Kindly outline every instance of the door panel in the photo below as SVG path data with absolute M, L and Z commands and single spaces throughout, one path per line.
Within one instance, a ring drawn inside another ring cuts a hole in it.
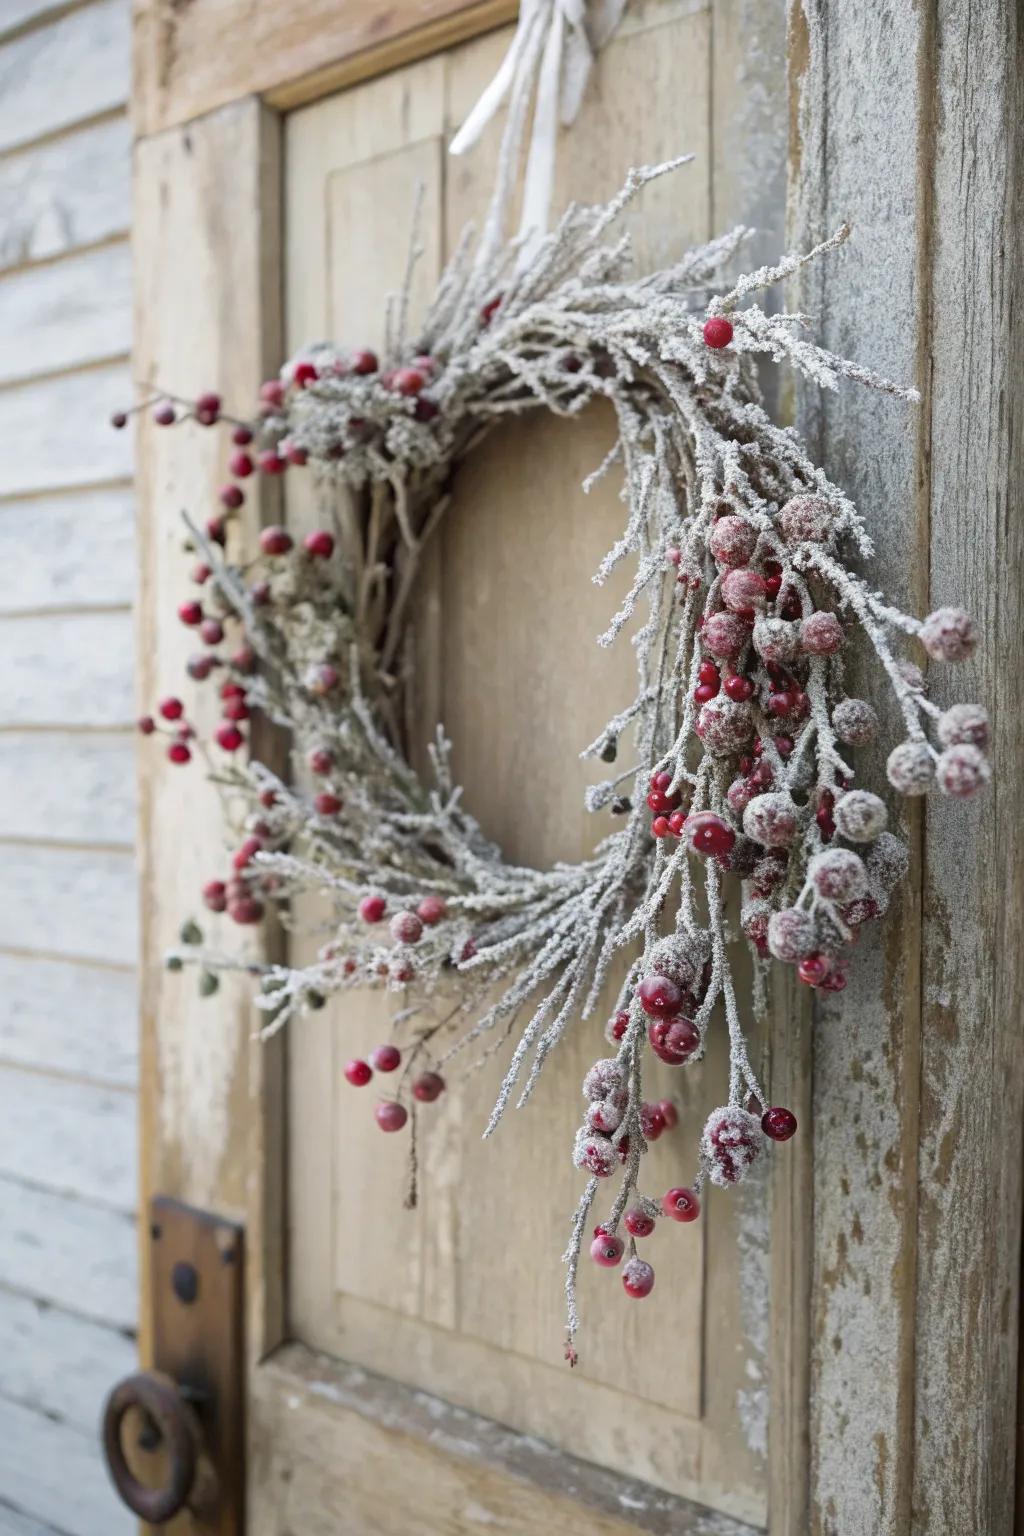
M 291 1332 L 305 1343 L 424 1390 L 601 1464 L 755 1521 L 765 1519 L 766 1188 L 710 1199 L 706 1219 L 691 1229 L 657 1233 L 650 1252 L 660 1277 L 656 1306 L 631 1307 L 614 1277 L 581 1264 L 581 1365 L 571 1373 L 560 1357 L 565 1308 L 559 1259 L 581 1183 L 569 1155 L 579 1109 L 579 1081 L 601 1044 L 611 993 L 598 1017 L 578 1027 L 550 1061 L 531 1103 L 484 1144 L 479 1140 L 507 1055 L 493 1055 L 462 1081 L 455 1061 L 443 1101 L 421 1117 L 419 1206 L 405 1211 L 407 1142 L 374 1133 L 370 1098 L 347 1087 L 342 1062 L 390 1036 L 391 1001 L 371 995 L 306 1019 L 289 1038 L 291 1269 Z M 633 655 L 625 636 L 610 653 L 594 643 L 616 605 L 616 587 L 596 588 L 589 578 L 620 528 L 621 505 L 614 475 L 585 498 L 579 486 L 610 444 L 610 422 L 599 410 L 575 424 L 536 417 L 504 427 L 458 473 L 454 500 L 425 571 L 413 633 L 417 680 L 413 732 L 421 742 L 440 718 L 455 741 L 455 768 L 470 807 L 511 859 L 542 862 L 583 856 L 608 826 L 581 807 L 588 774 L 577 754 L 632 691 Z M 294 114 L 286 123 L 286 321 L 288 350 L 325 336 L 351 346 L 381 343 L 386 295 L 402 282 L 416 182 L 424 186 L 412 325 L 466 221 L 483 215 L 493 176 L 498 124 L 468 159 L 448 160 L 444 147 L 507 46 L 504 32 L 408 67 Z M 632 166 L 693 150 L 696 164 L 649 190 L 629 216 L 640 262 L 664 260 L 710 232 L 710 14 L 702 7 L 665 0 L 637 7 L 606 54 L 575 130 L 562 140 L 555 200 L 606 198 Z M 696 1129 L 725 1086 L 721 1030 L 703 1066 L 685 1077 L 663 1068 L 658 1090 L 678 1097 L 684 1126 L 652 1149 L 644 1186 L 653 1191 L 691 1175 Z M 309 488 L 290 488 L 289 518 L 300 523 L 316 515 Z

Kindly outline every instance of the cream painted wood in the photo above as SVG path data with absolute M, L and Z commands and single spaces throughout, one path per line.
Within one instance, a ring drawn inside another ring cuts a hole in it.
M 765 1330 L 753 1348 L 739 1323 L 741 1290 L 758 1318 L 768 1310 L 764 1206 L 711 1201 L 710 1219 L 661 1256 L 672 1269 L 672 1288 L 656 1314 L 623 1310 L 619 1289 L 583 1265 L 583 1302 L 589 1322 L 581 1368 L 570 1377 L 559 1357 L 563 1306 L 556 1250 L 579 1183 L 569 1161 L 578 1080 L 600 1046 L 600 1021 L 568 1043 L 527 1111 L 483 1148 L 475 1140 L 502 1069 L 495 1059 L 421 1121 L 421 1207 L 402 1213 L 404 1148 L 366 1136 L 368 1108 L 341 1080 L 340 1064 L 386 1034 L 386 1009 L 374 998 L 358 1011 L 312 1021 L 291 1039 L 293 1314 L 302 1338 L 586 1456 L 750 1518 L 763 1518 Z M 593 643 L 615 599 L 588 579 L 615 533 L 620 508 L 613 483 L 584 500 L 578 486 L 608 448 L 608 425 L 598 417 L 584 426 L 535 421 L 510 426 L 462 471 L 437 558 L 441 643 L 420 671 L 456 744 L 456 771 L 487 831 L 515 858 L 579 857 L 598 834 L 580 805 L 586 776 L 565 766 L 602 725 L 617 687 L 625 698 L 633 660 L 627 645 L 609 660 Z M 426 184 L 420 292 L 427 293 L 464 222 L 479 213 L 492 181 L 495 131 L 468 162 L 442 167 L 443 145 L 501 56 L 500 34 L 345 93 L 288 120 L 286 141 L 288 342 L 293 347 L 323 335 L 371 345 L 379 340 L 385 294 L 401 280 L 414 182 Z M 640 260 L 661 261 L 710 231 L 707 168 L 711 24 L 703 8 L 674 3 L 636 12 L 609 50 L 575 132 L 564 141 L 555 200 L 609 196 L 629 167 L 693 149 L 703 164 L 653 191 L 631 219 Z M 721 1097 L 723 1062 L 714 1054 L 695 1083 L 666 1071 L 663 1091 L 684 1090 L 691 1124 Z M 668 1139 L 653 1153 L 653 1184 L 672 1182 L 679 1162 Z M 679 56 L 704 88 L 678 101 Z M 737 1411 L 742 1397 L 760 1454 L 745 1442 Z M 623 1383 L 635 1378 L 637 1360 L 643 1385 L 624 1406 Z M 642 95 L 650 110 L 635 115 L 629 104 Z M 737 1228 L 748 1234 L 736 1259 Z

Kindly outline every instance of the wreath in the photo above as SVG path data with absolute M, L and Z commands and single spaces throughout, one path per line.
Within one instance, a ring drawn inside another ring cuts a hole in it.
M 755 1009 L 770 956 L 795 968 L 809 987 L 840 991 L 850 946 L 885 909 L 909 859 L 878 794 L 855 786 L 850 750 L 876 736 L 876 709 L 844 688 L 844 651 L 853 630 L 866 636 L 901 712 L 907 736 L 888 755 L 888 780 L 901 794 L 970 796 L 988 781 L 986 713 L 972 703 L 941 710 L 928 699 L 922 673 L 894 644 L 915 635 L 931 659 L 955 662 L 973 652 L 977 632 L 964 611 L 943 607 L 921 622 L 892 608 L 846 563 L 873 553 L 860 512 L 761 405 L 755 360 L 785 362 L 824 389 L 845 378 L 911 401 L 918 397 L 814 345 L 802 314 L 764 312 L 751 298 L 845 240 L 846 228 L 805 256 L 789 256 L 726 287 L 719 278 L 747 234 L 741 228 L 641 277 L 614 222 L 642 186 L 683 162 L 631 172 L 622 192 L 605 206 L 569 208 L 555 230 L 532 248 L 462 241 L 417 332 L 410 332 L 406 286 L 389 307 L 386 355 L 312 345 L 263 386 L 257 420 L 231 421 L 216 395 L 145 402 L 158 424 L 227 422 L 232 431 L 231 480 L 204 527 L 187 519 L 199 595 L 181 602 L 179 618 L 203 640 L 188 675 L 218 683 L 223 718 L 210 743 L 200 743 L 180 698 L 166 697 L 140 728 L 168 735 L 167 756 L 183 765 L 200 749 L 223 791 L 236 844 L 229 872 L 203 887 L 206 908 L 248 926 L 311 890 L 327 898 L 330 932 L 310 965 L 260 964 L 216 950 L 189 919 L 168 965 L 198 964 L 200 992 L 212 994 L 225 967 L 258 974 L 264 1037 L 336 995 L 374 985 L 398 992 L 397 1039 L 344 1069 L 352 1085 L 389 1084 L 374 1113 L 382 1131 L 399 1132 L 443 1092 L 448 1066 L 474 1048 L 488 1054 L 510 1042 L 507 1070 L 483 1134 L 492 1134 L 511 1100 L 523 1105 L 564 1032 L 595 1013 L 613 960 L 629 963 L 606 1033 L 611 1051 L 588 1070 L 573 1160 L 586 1177 L 567 1247 L 568 1356 L 575 1360 L 575 1276 L 592 1206 L 604 1181 L 618 1185 L 589 1247 L 598 1265 L 619 1266 L 627 1295 L 649 1295 L 655 1271 L 636 1249 L 662 1216 L 685 1223 L 699 1216 L 702 1181 L 735 1185 L 796 1131 L 794 1114 L 773 1102 L 751 1064 L 733 972 L 734 945 L 745 940 L 756 957 Z M 431 781 L 414 772 L 405 751 L 402 697 L 411 675 L 406 623 L 423 552 L 444 514 L 457 466 L 508 416 L 544 410 L 573 419 L 599 398 L 611 402 L 617 427 L 614 446 L 586 483 L 621 474 L 625 526 L 593 577 L 599 583 L 628 561 L 633 582 L 598 643 L 612 646 L 635 617 L 636 692 L 580 755 L 614 766 L 585 796 L 599 833 L 585 861 L 536 870 L 507 864 L 462 803 L 443 731 L 430 746 Z M 698 1061 L 719 1004 L 731 1044 L 728 1094 L 703 1127 L 694 1179 L 655 1198 L 641 1187 L 645 1149 L 678 1117 L 673 1103 L 645 1100 L 644 1073 L 651 1056 L 682 1069 Z M 278 476 L 303 466 L 315 476 L 327 523 L 296 544 L 285 527 L 265 527 L 254 564 L 231 558 L 231 524 L 251 475 Z M 290 781 L 242 750 L 254 711 L 288 730 L 295 770 Z M 727 896 L 741 887 L 740 934 L 726 920 Z

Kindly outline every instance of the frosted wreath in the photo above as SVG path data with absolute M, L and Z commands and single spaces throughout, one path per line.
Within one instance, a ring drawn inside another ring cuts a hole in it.
M 386 356 L 314 345 L 263 386 L 259 420 L 231 423 L 216 396 L 155 402 L 155 422 L 233 426 L 232 479 L 204 528 L 189 521 L 199 595 L 178 612 L 207 646 L 187 666 L 194 680 L 217 678 L 224 719 L 204 752 L 222 789 L 237 842 L 229 875 L 204 887 L 206 907 L 246 926 L 305 890 L 327 897 L 331 934 L 304 969 L 218 953 L 190 919 L 169 965 L 198 964 L 200 991 L 212 993 L 225 967 L 261 975 L 265 1036 L 335 994 L 376 984 L 400 993 L 399 1040 L 346 1067 L 349 1082 L 395 1084 L 375 1110 L 382 1130 L 399 1131 L 444 1090 L 443 1070 L 474 1046 L 488 1055 L 516 1036 L 485 1134 L 493 1132 L 511 1099 L 523 1105 L 564 1031 L 593 1016 L 614 959 L 629 963 L 606 1033 L 612 1052 L 587 1072 L 573 1160 L 588 1178 L 573 1219 L 567 1259 L 568 1358 L 575 1359 L 575 1271 L 600 1181 L 619 1180 L 589 1250 L 598 1265 L 619 1265 L 628 1296 L 648 1295 L 655 1272 L 635 1251 L 662 1215 L 684 1223 L 699 1216 L 702 1181 L 734 1185 L 797 1129 L 790 1110 L 771 1103 L 750 1062 L 734 983 L 724 902 L 735 881 L 743 886 L 740 926 L 757 959 L 759 997 L 768 956 L 797 967 L 807 985 L 833 991 L 845 986 L 845 952 L 867 922 L 883 914 L 908 859 L 877 794 L 855 787 L 849 750 L 876 735 L 876 710 L 844 691 L 843 650 L 852 629 L 867 636 L 907 730 L 888 756 L 888 779 L 903 794 L 971 795 L 988 780 L 986 714 L 972 703 L 937 709 L 914 662 L 897 658 L 893 641 L 916 636 L 931 659 L 956 662 L 975 648 L 975 628 L 963 611 L 944 607 L 921 622 L 890 607 L 845 562 L 873 552 L 859 511 L 760 406 L 754 359 L 785 361 L 825 389 L 844 377 L 910 401 L 915 395 L 815 346 L 800 314 L 766 314 L 750 298 L 846 239 L 845 228 L 807 256 L 790 256 L 717 292 L 711 285 L 744 240 L 740 228 L 647 277 L 632 275 L 628 239 L 608 235 L 629 199 L 680 161 L 635 172 L 608 206 L 570 208 L 524 268 L 515 241 L 483 263 L 464 238 L 419 329 L 410 332 L 405 289 L 389 308 Z M 598 838 L 591 858 L 541 871 L 507 865 L 462 804 L 443 732 L 431 745 L 432 783 L 423 783 L 403 754 L 402 689 L 410 674 L 405 620 L 423 549 L 444 513 L 453 470 L 507 415 L 543 410 L 575 418 L 597 397 L 612 402 L 616 443 L 584 488 L 610 472 L 623 476 L 624 528 L 593 580 L 630 561 L 633 584 L 599 642 L 611 646 L 635 617 L 636 693 L 580 755 L 617 766 L 586 794 Z M 639 1186 L 646 1146 L 678 1118 L 673 1103 L 644 1101 L 647 1053 L 680 1069 L 699 1060 L 719 1002 L 731 1046 L 727 1100 L 704 1125 L 695 1178 L 655 1200 Z M 296 545 L 284 527 L 264 528 L 256 563 L 240 566 L 223 553 L 249 474 L 278 475 L 304 464 L 314 475 L 330 522 Z M 288 729 L 296 771 L 293 783 L 240 754 L 253 710 Z M 141 729 L 168 732 L 171 761 L 187 763 L 198 744 L 181 699 L 166 697 Z

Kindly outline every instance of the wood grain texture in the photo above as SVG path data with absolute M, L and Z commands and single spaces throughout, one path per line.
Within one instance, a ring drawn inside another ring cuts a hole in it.
M 66 614 L 57 622 L 49 616 L 0 617 L 0 718 L 5 726 L 123 727 L 135 720 L 131 665 L 133 642 L 131 614 L 126 611 Z
M 338 1364 L 291 1344 L 256 1372 L 253 1399 L 253 1448 L 262 1465 L 262 1498 L 253 1507 L 253 1536 L 274 1536 L 283 1530 L 303 1531 L 303 1536 L 335 1536 L 342 1529 L 354 1536 L 405 1536 L 409 1530 L 456 1533 L 482 1528 L 511 1536 L 527 1531 L 559 1531 L 569 1536 L 629 1536 L 640 1529 L 652 1536 L 754 1536 L 754 1528 L 598 1469 L 569 1455 L 552 1456 L 546 1447 L 424 1393 L 415 1393 L 364 1371 Z
M 135 809 L 134 742 L 128 732 L 83 733 L 38 730 L 4 732 L 0 754 L 0 839 L 26 839 L 101 845 L 133 846 Z
M 0 333 L 5 339 L 0 361 L 0 385 L 97 362 L 123 358 L 129 352 L 131 336 L 131 297 L 130 252 L 126 241 L 100 247 L 39 268 L 30 267 L 0 278 Z M 100 419 L 96 419 L 96 433 L 111 429 Z
M 134 1368 L 137 1348 L 129 1333 L 60 1311 L 48 1304 L 4 1290 L 0 1294 L 0 1395 L 53 1419 L 59 1419 L 89 1435 L 96 1435 L 103 1404 L 112 1384 Z
M 134 1518 L 118 1500 L 96 1449 L 95 1436 L 0 1398 L 0 1486 L 4 1496 L 22 1508 L 32 1509 L 43 1520 L 51 1523 L 68 1536 L 129 1536 L 138 1529 Z
M 137 1308 L 136 1286 L 135 1221 L 128 1215 L 34 1188 L 8 1178 L 0 1178 L 0 1230 L 5 1236 L 0 1248 L 0 1286 L 54 1305 L 81 1316 L 124 1330 L 133 1327 Z
M 198 1000 L 193 977 L 168 975 L 160 961 L 202 884 L 223 861 L 225 835 L 219 798 L 195 766 L 187 779 L 158 753 L 140 755 L 140 840 L 143 974 L 141 1027 L 143 1044 L 142 1196 L 163 1193 L 243 1219 L 246 1226 L 249 1349 L 256 1359 L 278 1340 L 281 1324 L 280 1139 L 283 1134 L 275 1051 L 253 1043 L 249 987 L 223 985 L 215 1000 Z M 186 132 L 174 130 L 139 144 L 136 157 L 136 366 L 141 375 L 173 379 L 182 393 L 214 387 L 228 400 L 254 400 L 261 380 L 279 363 L 278 167 L 276 125 L 253 99 L 213 114 Z M 180 511 L 186 506 L 202 517 L 223 478 L 228 439 L 220 433 L 160 433 L 144 422 L 139 431 L 139 690 L 149 700 L 179 680 L 191 642 L 175 616 L 183 582 Z M 255 495 L 249 498 L 246 526 L 251 537 L 258 514 Z M 223 943 L 238 946 L 238 929 Z
M 55 139 L 0 157 L 0 271 L 62 255 L 127 233 L 130 223 L 131 137 L 127 116 L 121 115 L 66 133 Z
M 0 1497 L 0 1536 L 62 1536 L 53 1527 L 19 1511 Z
M 124 106 L 128 97 L 131 0 L 98 0 L 68 14 L 54 24 L 27 30 L 0 47 L 0 151 L 37 140 L 85 120 Z
M 133 1093 L 98 1086 L 50 1079 L 41 1074 L 6 1067 L 0 1068 L 0 1176 L 9 1176 L 64 1195 L 84 1197 L 101 1205 L 129 1213 L 134 1210 L 136 1167 L 136 1107 Z
M 138 929 L 136 871 L 130 853 L 13 844 L 2 845 L 4 879 L 0 886 L 0 922 L 6 947 L 51 955 L 61 955 L 129 967 L 136 962 Z
M 810 276 L 800 307 L 819 313 L 824 342 L 925 389 L 925 403 L 913 419 L 851 390 L 824 405 L 805 401 L 803 415 L 830 472 L 862 503 L 880 548 L 874 567 L 891 595 L 921 612 L 954 600 L 974 610 L 986 640 L 977 664 L 949 676 L 931 669 L 939 700 L 980 695 L 996 716 L 996 791 L 974 808 L 933 801 L 907 820 L 916 862 L 898 912 L 890 914 L 882 951 L 860 956 L 851 989 L 820 1020 L 815 1057 L 815 1300 L 812 1531 L 857 1536 L 878 1532 L 1008 1536 L 1012 1529 L 1019 1277 L 1022 1082 L 1019 1040 L 1021 872 L 1019 848 L 1003 829 L 1019 823 L 1019 715 L 1006 690 L 1019 665 L 1022 562 L 1019 528 L 1009 513 L 1019 469 L 1019 304 L 1020 41 L 1010 9 L 940 5 L 881 14 L 872 6 L 793 7 L 791 57 L 796 87 L 791 155 L 795 236 L 803 242 L 850 218 L 855 239 L 839 261 Z M 888 746 L 901 734 L 890 716 L 885 722 Z
M 0 392 L 0 431 L 5 439 L 19 444 L 19 452 L 0 459 L 0 498 L 127 480 L 132 474 L 131 434 L 109 429 L 110 414 L 132 402 L 134 395 L 128 369 L 123 364 L 106 364 L 62 376 L 14 386 Z
M 374 0 L 351 0 L 341 7 L 332 0 L 294 0 L 287 6 L 251 6 L 247 0 L 220 0 L 219 4 L 170 9 L 160 0 L 135 0 L 134 80 L 133 109 L 138 135 L 144 136 L 187 121 L 253 92 L 279 108 L 296 106 L 359 80 L 364 80 L 507 22 L 516 14 L 515 0 L 413 0 L 387 9 Z
M 132 973 L 25 955 L 0 953 L 0 992 L 5 1002 L 0 1014 L 0 1062 L 79 1077 L 98 1084 L 124 1088 L 136 1085 L 138 1074 L 136 982 Z
M 133 595 L 134 553 L 134 496 L 129 485 L 94 491 L 74 491 L 22 500 L 0 501 L 0 568 L 18 573 L 17 581 L 6 581 L 0 594 L 0 616 L 43 609 L 129 606 Z M 103 423 L 96 424 L 97 433 L 105 430 Z

